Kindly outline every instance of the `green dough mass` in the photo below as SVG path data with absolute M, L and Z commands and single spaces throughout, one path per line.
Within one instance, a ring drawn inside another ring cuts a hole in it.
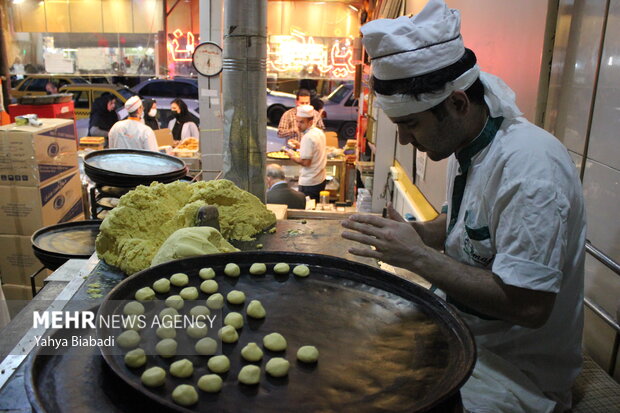
M 135 299 L 141 302 L 150 301 L 155 299 L 155 291 L 149 287 L 145 287 L 136 291 L 135 295 Z
M 241 291 L 235 290 L 233 290 L 227 294 L 227 299 L 229 303 L 237 305 L 242 304 L 245 300 L 246 296 L 244 295 L 246 294 Z
M 212 279 L 216 276 L 215 272 L 212 268 L 208 267 L 210 268 L 204 268 L 200 269 L 199 273 L 199 277 L 204 280 L 207 280 Z
M 193 364 L 190 360 L 186 359 L 182 359 L 174 362 L 170 366 L 170 374 L 175 377 L 184 378 L 190 377 L 193 373 L 194 369 Z
M 236 312 L 229 312 L 231 313 L 227 314 L 224 320 L 224 324 L 227 325 L 234 327 L 235 329 L 239 329 L 243 327 L 244 323 L 243 317 L 240 313 Z
M 177 343 L 173 338 L 168 338 L 160 341 L 156 344 L 156 353 L 162 357 L 167 358 L 174 357 L 177 352 Z
M 176 310 L 179 310 L 183 308 L 184 304 L 184 298 L 179 295 L 173 295 L 166 298 L 165 303 L 166 306 L 172 308 Z
M 199 295 L 198 290 L 196 287 L 186 287 L 181 290 L 179 294 L 184 300 L 193 300 L 197 299 Z
M 300 277 L 306 277 L 310 274 L 310 270 L 308 266 L 304 265 L 296 265 L 293 270 L 293 274 Z
M 207 374 L 209 375 L 204 375 L 200 377 L 197 384 L 199 389 L 206 392 L 212 393 L 219 392 L 222 387 L 222 378 L 216 374 Z
M 224 343 L 233 343 L 237 341 L 239 337 L 237 332 L 235 328 L 233 326 L 227 325 L 226 325 L 219 330 L 218 335 Z
M 266 348 L 272 351 L 284 351 L 287 347 L 287 343 L 285 339 L 281 334 L 277 333 L 271 333 L 263 338 L 263 343 Z
M 153 283 L 153 290 L 154 290 L 158 293 L 168 293 L 170 290 L 170 280 L 165 278 L 161 278 Z
M 125 355 L 124 360 L 126 365 L 132 368 L 137 368 L 143 366 L 147 360 L 146 355 L 144 350 L 140 348 L 135 349 L 130 351 Z
M 210 315 L 210 311 L 208 307 L 200 305 L 190 308 L 189 315 L 195 317 L 201 317 L 198 319 L 203 319 Z
M 144 314 L 145 310 L 143 305 L 139 302 L 135 301 L 132 301 L 124 305 L 123 312 L 126 315 L 140 315 Z
M 165 382 L 166 372 L 163 368 L 159 367 L 153 367 L 144 371 L 141 376 L 141 380 L 143 384 L 149 387 L 157 387 L 162 386 Z
M 239 277 L 240 275 L 240 269 L 238 265 L 233 263 L 229 263 L 225 266 L 224 273 L 224 274 L 230 277 Z
M 290 269 L 289 265 L 286 263 L 279 263 L 274 266 L 274 271 L 276 274 L 280 274 L 280 275 L 289 273 Z
M 259 383 L 260 379 L 260 367 L 253 365 L 245 365 L 240 371 L 238 375 L 238 379 L 241 383 L 249 385 L 254 385 Z
M 209 356 L 215 354 L 217 350 L 217 343 L 213 338 L 206 337 L 199 340 L 195 345 L 195 351 L 199 354 L 205 356 Z
M 176 338 L 176 330 L 175 328 L 165 327 L 158 327 L 156 331 L 156 334 L 158 338 L 163 339 L 171 339 Z
M 187 274 L 181 273 L 175 273 L 170 277 L 170 281 L 172 285 L 179 287 L 185 287 L 189 282 L 189 278 Z
M 250 342 L 241 350 L 241 354 L 244 359 L 250 362 L 256 362 L 262 359 L 263 355 L 263 351 L 256 343 Z
M 276 357 L 269 360 L 265 365 L 265 369 L 267 373 L 274 377 L 282 377 L 287 375 L 289 370 L 290 364 L 285 358 Z
M 254 235 L 275 224 L 276 220 L 275 215 L 265 207 L 256 196 L 240 189 L 229 180 L 212 180 L 193 183 L 178 181 L 169 184 L 153 183 L 149 186 L 140 186 L 121 197 L 117 207 L 110 211 L 100 226 L 100 231 L 96 241 L 96 248 L 98 256 L 110 265 L 116 266 L 129 275 L 149 267 L 155 255 L 167 238 L 179 229 L 195 226 L 197 210 L 203 205 L 214 205 L 218 208 L 221 233 L 225 239 L 251 241 Z
M 252 300 L 248 305 L 248 306 L 246 311 L 248 316 L 256 319 L 261 319 L 265 317 L 266 315 L 266 311 L 263 306 L 261 302 L 257 300 Z
M 206 280 L 202 282 L 200 286 L 200 290 L 206 294 L 212 294 L 216 292 L 217 292 L 219 287 L 217 282 L 213 280 Z
M 214 356 L 209 359 L 207 365 L 209 370 L 215 373 L 224 373 L 228 371 L 230 367 L 230 362 L 227 356 L 223 355 Z
M 137 347 L 140 341 L 140 337 L 139 333 L 133 330 L 127 330 L 122 333 L 118 336 L 116 341 L 120 347 L 128 349 Z
M 174 402 L 180 405 L 185 406 L 189 406 L 198 403 L 198 394 L 196 390 L 193 386 L 185 384 L 181 384 L 174 389 L 172 393 L 172 398 Z
M 265 264 L 263 263 L 253 263 L 249 269 L 249 273 L 252 275 L 260 275 L 265 274 L 267 269 Z
M 194 339 L 200 339 L 206 337 L 208 332 L 208 328 L 204 322 L 197 322 L 193 325 L 190 325 L 186 330 L 188 336 Z
M 206 304 L 210 309 L 217 310 L 222 308 L 224 304 L 224 298 L 222 294 L 218 293 L 212 295 L 206 300 Z
M 151 261 L 151 266 L 159 265 L 166 262 L 189 257 L 228 252 L 235 252 L 240 251 L 223 238 L 219 231 L 211 227 L 191 227 L 178 229 L 165 240 Z
M 307 363 L 312 363 L 317 361 L 319 356 L 319 350 L 314 346 L 302 346 L 297 352 L 297 360 Z

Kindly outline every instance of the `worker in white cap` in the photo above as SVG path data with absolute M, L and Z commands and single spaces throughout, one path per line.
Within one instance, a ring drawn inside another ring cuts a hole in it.
M 123 149 L 136 149 L 158 151 L 158 147 L 155 135 L 152 129 L 146 125 L 143 120 L 143 113 L 144 111 L 141 99 L 137 96 L 133 96 L 126 101 L 124 106 L 128 113 L 128 118 L 124 120 L 116 122 L 109 131 L 109 147 Z
M 301 105 L 296 108 L 296 119 L 297 127 L 301 134 L 301 141 L 292 138 L 288 142 L 289 146 L 295 148 L 299 148 L 299 157 L 293 150 L 286 149 L 292 161 L 302 166 L 299 177 L 298 186 L 299 191 L 314 200 L 319 201 L 320 192 L 324 190 L 326 185 L 326 173 L 325 169 L 327 161 L 326 150 L 326 140 L 325 135 L 322 130 L 315 126 L 314 120 L 315 112 L 314 107 L 309 105 Z
M 515 103 L 515 94 L 502 80 L 480 70 L 473 52 L 465 48 L 460 32 L 460 12 L 447 7 L 442 0 L 431 0 L 417 16 L 372 21 L 362 27 L 363 43 L 371 60 L 372 81 L 377 103 L 397 126 L 400 145 L 410 144 L 436 161 L 448 158 L 447 203 L 438 218 L 430 222 L 408 223 L 388 204 L 388 218 L 356 214 L 343 222 L 343 237 L 364 244 L 349 251 L 356 255 L 370 257 L 413 271 L 431 282 L 434 290 L 457 308 L 475 336 L 478 358 L 473 374 L 461 390 L 464 407 L 470 412 L 540 412 L 565 411 L 571 407 L 571 387 L 581 368 L 581 343 L 583 324 L 583 288 L 585 245 L 585 211 L 578 173 L 565 147 L 553 136 L 525 119 Z

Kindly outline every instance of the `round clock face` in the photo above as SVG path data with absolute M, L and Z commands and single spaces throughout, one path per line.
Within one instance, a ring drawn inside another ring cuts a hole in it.
M 223 65 L 222 48 L 217 44 L 210 42 L 206 42 L 198 45 L 195 49 L 192 58 L 193 65 L 199 73 L 205 76 L 214 76 L 219 74 L 222 70 Z

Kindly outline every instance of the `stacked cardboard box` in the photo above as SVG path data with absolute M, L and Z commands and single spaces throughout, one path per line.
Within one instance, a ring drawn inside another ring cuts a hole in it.
M 83 219 L 83 210 L 81 180 L 78 168 L 78 161 L 73 121 L 64 119 L 40 119 L 44 125 L 38 127 L 9 125 L 0 127 L 0 274 L 3 284 L 10 286 L 30 286 L 29 277 L 42 266 L 32 251 L 30 238 L 35 231 L 43 227 L 63 222 Z M 38 275 L 38 284 L 42 285 L 43 275 Z

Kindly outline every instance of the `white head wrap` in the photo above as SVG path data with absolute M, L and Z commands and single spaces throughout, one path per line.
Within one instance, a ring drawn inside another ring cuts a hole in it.
M 133 96 L 127 100 L 124 105 L 124 106 L 128 113 L 133 113 L 138 110 L 138 108 L 142 106 L 142 102 L 140 98 L 137 96 Z
M 393 80 L 421 76 L 449 66 L 459 60 L 466 51 L 460 33 L 460 14 L 458 10 L 449 9 L 443 0 L 430 0 L 419 14 L 412 17 L 403 16 L 396 19 L 380 19 L 369 22 L 361 28 L 365 48 L 371 59 L 373 77 L 382 80 Z M 377 101 L 389 117 L 398 117 L 425 111 L 439 104 L 455 91 L 468 89 L 479 76 L 485 88 L 485 101 L 489 107 L 492 116 L 517 117 L 522 114 L 516 105 L 514 92 L 499 78 L 483 72 L 475 65 L 456 79 L 447 83 L 440 92 L 420 94 L 417 99 L 409 95 L 394 95 L 390 96 L 377 94 Z
M 313 118 L 314 116 L 314 107 L 310 105 L 301 105 L 296 107 L 296 116 L 298 117 L 309 118 Z

